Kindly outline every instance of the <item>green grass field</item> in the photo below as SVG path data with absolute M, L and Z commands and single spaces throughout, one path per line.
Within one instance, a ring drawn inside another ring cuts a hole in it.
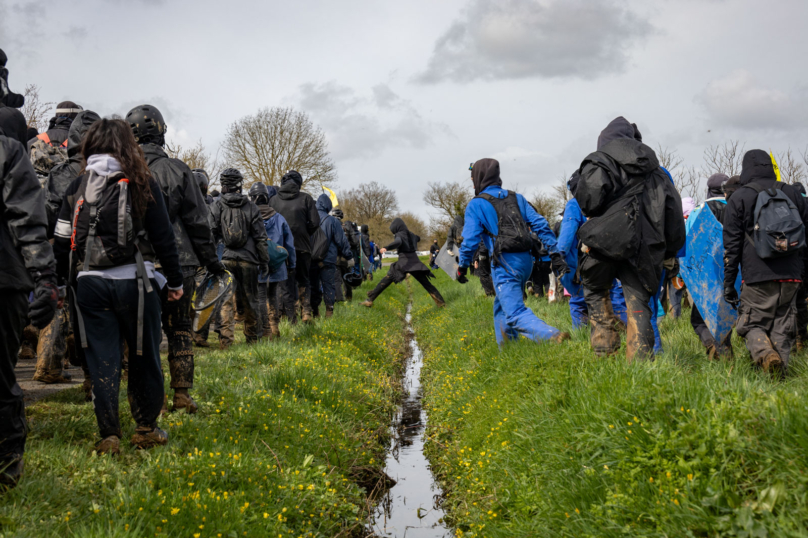
M 599 360 L 589 351 L 588 330 L 572 331 L 573 339 L 560 346 L 522 340 L 497 350 L 492 327 L 492 300 L 484 297 L 475 278 L 466 288 L 453 284 L 442 274 L 437 284 L 450 306 L 438 311 L 426 294 L 415 285 L 413 314 L 416 333 L 426 358 L 422 378 L 430 424 L 428 452 L 446 493 L 444 504 L 461 536 L 525 537 L 570 536 L 734 536 L 743 537 L 808 536 L 808 410 L 805 353 L 794 355 L 791 377 L 780 383 L 751 368 L 742 340 L 736 340 L 734 362 L 708 362 L 688 321 L 689 309 L 680 320 L 664 320 L 661 325 L 666 352 L 653 362 L 626 364 L 625 355 Z M 563 330 L 572 330 L 568 307 L 531 299 L 529 304 L 544 319 Z
M 187 538 L 261 536 L 362 536 L 368 510 L 365 490 L 360 485 L 378 476 L 384 461 L 389 422 L 398 395 L 404 345 L 403 316 L 408 300 L 407 286 L 392 286 L 372 312 L 357 305 L 338 306 L 335 318 L 309 327 L 284 327 L 281 342 L 255 346 L 237 345 L 227 352 L 203 351 L 197 355 L 195 396 L 200 403 L 199 414 L 168 413 L 160 421 L 171 437 L 167 446 L 138 452 L 127 445 L 134 428 L 122 390 L 121 413 L 126 446 L 120 458 L 98 457 L 91 452 L 98 433 L 93 412 L 78 389 L 67 390 L 26 410 L 30 426 L 26 457 L 26 473 L 18 487 L 0 498 L 0 536 L 51 537 L 169 536 Z M 371 282 L 357 292 L 363 296 Z

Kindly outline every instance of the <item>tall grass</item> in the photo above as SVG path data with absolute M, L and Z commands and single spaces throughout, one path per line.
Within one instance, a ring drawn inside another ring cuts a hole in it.
M 561 345 L 518 341 L 497 349 L 492 326 L 492 300 L 484 297 L 476 280 L 462 288 L 442 276 L 437 283 L 450 306 L 436 310 L 428 297 L 415 291 L 414 325 L 425 356 L 423 383 L 430 425 L 428 447 L 431 462 L 446 491 L 445 505 L 461 536 L 808 536 L 808 412 L 805 353 L 794 355 L 791 376 L 781 383 L 752 368 L 741 339 L 735 341 L 735 361 L 709 362 L 688 322 L 688 309 L 682 319 L 661 321 L 665 353 L 652 362 L 626 364 L 625 354 L 599 360 L 589 351 L 588 330 L 572 330 L 568 307 L 531 299 L 528 304 L 546 321 L 573 334 L 572 340 Z
M 161 426 L 169 431 L 169 445 L 147 451 L 135 451 L 126 443 L 134 428 L 122 389 L 123 454 L 118 458 L 96 456 L 91 452 L 98 433 L 91 405 L 84 403 L 79 390 L 65 391 L 26 410 L 31 428 L 26 454 L 26 474 L 17 488 L 0 497 L 0 536 L 169 536 L 173 537 L 312 536 L 362 536 L 367 512 L 366 491 L 359 485 L 377 475 L 384 463 L 387 429 L 397 396 L 404 342 L 402 316 L 409 297 L 405 286 L 395 286 L 371 311 L 354 304 L 337 307 L 335 318 L 310 326 L 284 327 L 282 341 L 254 346 L 238 345 L 225 352 L 198 353 L 194 394 L 201 407 L 198 414 L 170 413 L 161 418 Z

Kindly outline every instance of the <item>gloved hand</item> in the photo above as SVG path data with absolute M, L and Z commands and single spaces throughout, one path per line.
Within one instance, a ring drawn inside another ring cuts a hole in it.
M 262 278 L 267 277 L 269 273 L 269 266 L 266 264 L 260 264 L 259 267 L 259 273 L 261 277 Z
M 557 277 L 561 277 L 569 272 L 569 269 L 565 261 L 563 256 L 559 253 L 550 254 L 552 270 L 556 273 Z
M 468 282 L 468 280 L 466 276 L 468 269 L 467 267 L 459 267 L 457 271 L 457 282 L 464 284 Z
M 217 276 L 221 276 L 226 273 L 226 269 L 221 261 L 215 261 L 206 267 L 207 271 L 212 274 Z
M 355 266 L 356 264 L 355 259 L 351 258 L 350 258 L 347 263 L 347 267 L 350 268 L 356 267 Z
M 34 276 L 35 280 L 35 285 L 33 302 L 29 306 L 29 318 L 32 325 L 38 329 L 44 329 L 50 323 L 54 316 L 59 296 L 59 291 L 56 281 L 55 275 L 51 272 L 39 273 Z
M 733 308 L 737 310 L 740 303 L 740 300 L 736 289 L 734 285 L 725 284 L 724 291 L 724 298 L 726 302 L 730 304 Z

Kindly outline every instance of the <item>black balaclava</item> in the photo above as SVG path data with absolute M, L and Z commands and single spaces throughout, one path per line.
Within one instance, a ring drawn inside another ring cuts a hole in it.
M 293 181 L 299 186 L 297 187 L 302 187 L 303 182 L 303 178 L 298 172 L 294 170 L 290 170 L 282 177 L 281 186 L 289 181 Z
M 771 156 L 763 150 L 756 149 L 748 151 L 743 157 L 742 166 L 742 170 L 740 176 L 740 184 L 745 185 L 757 180 L 777 180 L 777 178 L 772 161 Z
M 0 107 L 0 132 L 10 139 L 18 140 L 25 148 L 27 145 L 27 127 L 25 117 L 18 109 L 10 107 Z
M 390 230 L 393 234 L 397 234 L 403 232 L 407 232 L 409 231 L 404 221 L 400 218 L 395 218 L 392 222 L 390 226 Z M 365 226 L 362 227 L 365 228 Z
M 741 186 L 740 181 L 740 176 L 736 175 L 731 177 L 730 177 L 728 181 L 724 184 L 723 188 L 723 192 L 726 199 L 729 200 L 732 194 L 738 190 Z
M 485 158 L 475 162 L 472 168 L 472 179 L 476 196 L 490 186 L 501 186 L 502 182 L 500 175 L 500 166 L 497 160 L 489 158 Z
M 620 116 L 611 121 L 607 126 L 600 134 L 598 138 L 597 145 L 598 150 L 610 142 L 617 139 L 632 139 L 642 142 L 642 136 L 636 125 L 629 122 L 624 117 Z
M 29 141 L 39 135 L 39 130 L 35 127 L 28 127 L 27 129 L 27 133 L 26 137 Z
M 81 106 L 71 101 L 63 101 L 58 104 L 53 118 L 51 118 L 49 125 L 49 129 L 54 128 L 59 123 L 64 123 L 69 127 L 70 124 L 83 109 Z
M 723 186 L 729 179 L 728 175 L 721 173 L 717 173 L 712 175 L 708 179 L 707 183 L 708 193 L 708 197 L 719 197 L 724 196 Z

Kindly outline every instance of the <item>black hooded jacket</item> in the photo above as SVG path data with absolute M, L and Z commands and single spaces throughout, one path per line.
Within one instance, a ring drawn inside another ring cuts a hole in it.
M 657 289 L 661 278 L 664 260 L 675 256 L 684 244 L 686 235 L 681 199 L 672 182 L 660 167 L 654 151 L 638 139 L 640 133 L 634 126 L 621 117 L 613 121 L 601 134 L 598 140 L 599 150 L 587 156 L 579 169 L 580 177 L 574 194 L 584 215 L 591 218 L 600 216 L 616 201 L 620 199 L 631 187 L 643 182 L 644 186 L 640 200 L 642 215 L 639 228 L 641 235 L 640 248 L 636 258 L 630 262 L 647 291 L 652 292 Z M 596 253 L 589 257 L 597 259 Z
M 489 158 L 485 158 L 475 162 L 472 168 L 472 180 L 476 197 L 488 187 L 493 185 L 501 187 L 502 183 L 500 176 L 500 166 L 497 160 Z
M 361 237 L 362 249 L 365 255 L 370 259 L 372 255 L 370 246 L 369 229 L 368 225 L 361 225 Z
M 56 147 L 61 146 L 64 142 L 69 140 L 69 131 L 73 121 L 72 118 L 61 116 L 63 117 L 54 117 L 50 119 L 49 127 L 45 132 L 50 140 L 50 144 Z
M 395 282 L 401 282 L 405 278 L 407 273 L 422 272 L 427 272 L 431 277 L 431 272 L 428 267 L 421 262 L 417 254 L 417 244 L 420 240 L 420 237 L 409 231 L 404 221 L 400 218 L 395 218 L 390 226 L 390 230 L 394 235 L 394 240 L 386 247 L 386 250 L 396 250 L 399 256 L 399 260 L 391 265 L 388 275 L 392 277 Z
M 0 289 L 28 292 L 34 288 L 32 273 L 55 271 L 54 255 L 46 234 L 45 193 L 41 187 L 26 151 L 26 124 L 23 115 L 16 109 L 0 105 L 0 261 Z
M 301 192 L 302 178 L 299 173 L 290 170 L 282 179 L 282 183 L 277 195 L 271 197 L 268 204 L 284 217 L 289 225 L 293 235 L 296 253 L 311 253 L 311 235 L 318 229 L 320 222 L 320 217 L 317 211 L 315 202 L 309 194 Z
M 168 157 L 162 147 L 154 144 L 141 144 L 149 169 L 162 190 L 171 223 L 174 229 L 181 266 L 186 267 L 208 266 L 218 261 L 218 257 L 210 228 L 208 207 L 189 167 L 178 159 Z
M 447 249 L 454 252 L 455 246 L 460 247 L 463 241 L 462 232 L 465 224 L 464 215 L 458 213 L 454 218 L 448 234 L 448 240 Z
M 226 193 L 210 207 L 213 234 L 217 243 L 223 240 L 221 216 L 224 205 L 240 210 L 245 214 L 248 229 L 244 230 L 247 241 L 242 247 L 236 248 L 228 247 L 225 243 L 222 259 L 227 260 L 245 261 L 257 265 L 268 265 L 269 261 L 267 247 L 267 235 L 263 217 L 258 207 L 249 200 L 248 196 L 241 193 Z
M 763 260 L 757 254 L 755 248 L 749 239 L 754 229 L 754 213 L 758 192 L 746 186 L 754 182 L 765 188 L 772 188 L 777 184 L 775 172 L 769 154 L 762 150 L 751 150 L 744 155 L 740 180 L 741 187 L 729 198 L 724 215 L 723 230 L 725 277 L 725 288 L 729 282 L 734 285 L 740 264 L 743 281 L 748 284 L 768 281 L 801 279 L 803 275 L 803 256 L 800 252 L 786 257 Z M 808 206 L 799 191 L 793 186 L 781 183 L 782 190 L 794 203 L 804 222 L 808 222 Z
M 50 171 L 44 186 L 46 193 L 46 206 L 48 222 L 48 237 L 52 239 L 57 219 L 63 198 L 68 187 L 81 173 L 83 166 L 83 158 L 81 154 L 81 145 L 85 134 L 89 129 L 91 125 L 100 119 L 99 115 L 92 111 L 87 110 L 79 113 L 73 121 L 70 127 L 68 137 L 68 160 L 58 164 Z

